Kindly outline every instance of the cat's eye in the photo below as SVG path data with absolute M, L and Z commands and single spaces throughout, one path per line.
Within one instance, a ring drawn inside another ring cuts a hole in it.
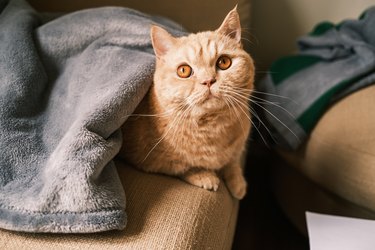
M 216 65 L 219 69 L 224 70 L 228 69 L 231 65 L 232 64 L 232 60 L 227 56 L 221 56 L 217 61 Z
M 181 78 L 187 78 L 191 76 L 192 74 L 192 69 L 189 65 L 183 64 L 185 65 L 180 65 L 177 69 L 177 75 Z

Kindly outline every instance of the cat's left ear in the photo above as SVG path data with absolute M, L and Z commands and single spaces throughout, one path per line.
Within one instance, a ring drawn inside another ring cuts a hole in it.
M 234 39 L 239 43 L 241 42 L 241 28 L 239 15 L 237 11 L 237 4 L 234 9 L 229 12 L 220 27 L 217 31 L 218 32 Z
M 151 39 L 154 51 L 157 58 L 159 59 L 168 52 L 168 51 L 176 42 L 176 38 L 175 38 L 171 35 L 164 29 L 158 26 L 154 25 L 152 25 L 151 30 Z

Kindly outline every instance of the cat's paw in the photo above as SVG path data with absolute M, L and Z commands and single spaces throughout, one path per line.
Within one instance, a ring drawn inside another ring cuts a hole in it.
M 220 181 L 215 172 L 211 171 L 203 170 L 198 170 L 194 171 L 190 171 L 181 177 L 185 180 L 185 181 L 193 185 L 212 191 L 217 191 L 218 187 L 219 187 Z
M 243 176 L 241 175 L 235 175 L 230 178 L 226 179 L 226 184 L 232 196 L 239 200 L 243 199 L 246 194 L 247 188 L 247 183 Z

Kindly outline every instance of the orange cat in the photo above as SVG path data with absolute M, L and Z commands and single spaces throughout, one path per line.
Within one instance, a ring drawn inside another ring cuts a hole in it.
M 123 144 L 120 154 L 127 162 L 147 172 L 160 173 L 177 176 L 189 183 L 210 190 L 216 191 L 220 182 L 218 174 L 222 176 L 229 190 L 235 198 L 242 199 L 246 193 L 246 182 L 243 176 L 240 161 L 251 126 L 248 102 L 253 87 L 254 69 L 253 59 L 242 49 L 241 40 L 241 28 L 238 14 L 235 7 L 227 16 L 218 30 L 198 33 L 184 37 L 176 38 L 160 27 L 155 26 L 151 27 L 151 37 L 156 58 L 156 68 L 153 85 L 146 96 L 136 110 L 134 116 L 130 117 L 122 127 L 123 137 Z

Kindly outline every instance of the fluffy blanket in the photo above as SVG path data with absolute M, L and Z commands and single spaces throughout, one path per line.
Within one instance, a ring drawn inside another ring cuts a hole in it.
M 125 212 L 125 195 L 112 160 L 120 149 L 122 140 L 119 128 L 141 100 L 150 86 L 154 69 L 154 57 L 149 36 L 150 23 L 159 23 L 176 35 L 181 28 L 164 19 L 150 17 L 135 11 L 123 8 L 102 8 L 81 11 L 64 16 L 47 23 L 42 23 L 40 16 L 23 0 L 0 0 L 0 227 L 12 230 L 35 232 L 93 232 L 124 228 L 127 220 Z
M 356 90 L 375 82 L 375 7 L 371 7 L 357 20 L 346 20 L 337 25 L 327 22 L 321 23 L 309 34 L 299 39 L 299 50 L 298 54 L 280 59 L 273 64 L 267 77 L 261 84 L 261 89 L 268 93 L 266 105 L 267 111 L 265 112 L 267 119 L 275 130 L 271 140 L 286 148 L 295 149 L 302 143 L 326 109 L 335 101 Z

